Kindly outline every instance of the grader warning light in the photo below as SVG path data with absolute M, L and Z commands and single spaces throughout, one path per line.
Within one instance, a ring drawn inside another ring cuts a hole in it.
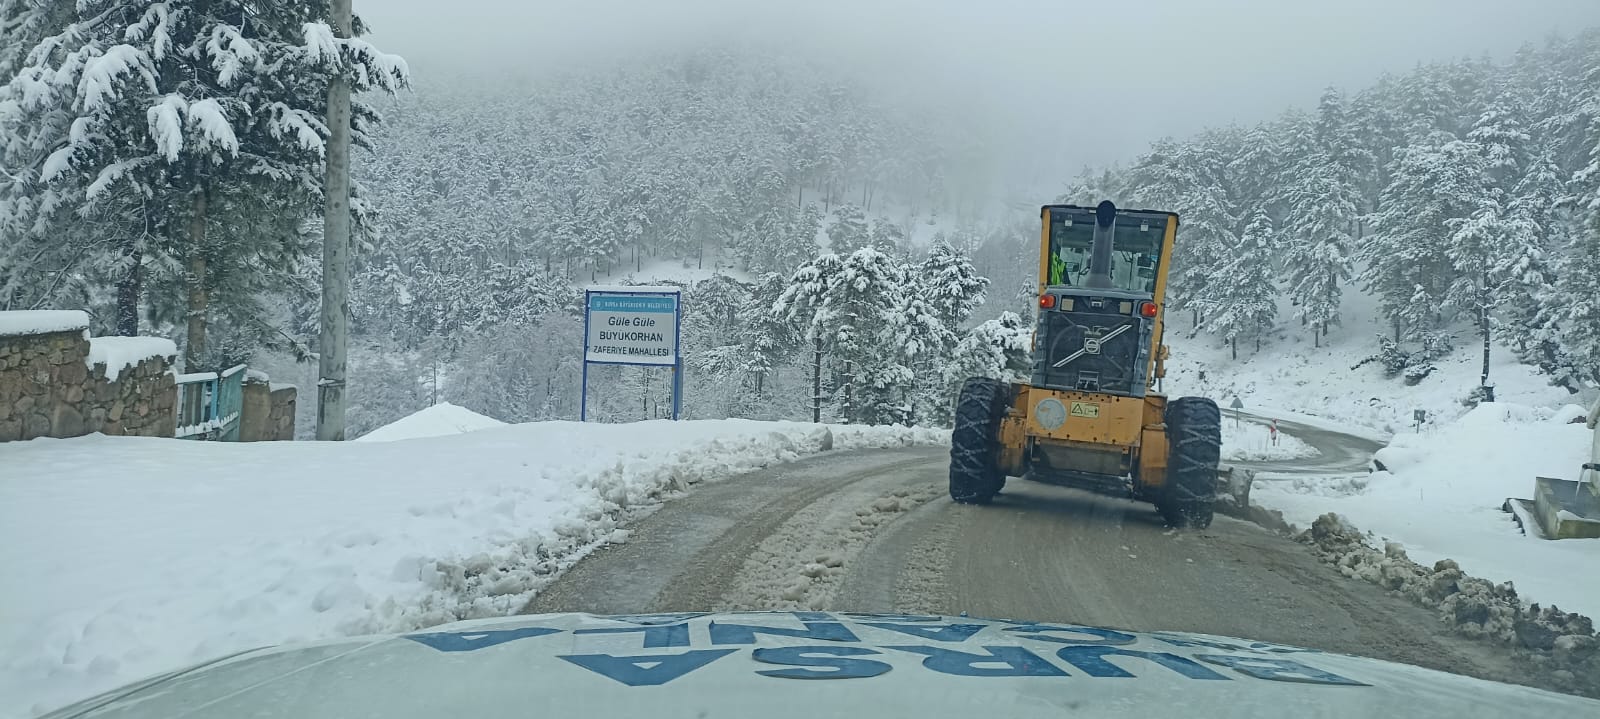
M 1151 501 L 1172 526 L 1206 527 L 1212 520 L 1220 454 L 1220 412 L 1214 401 L 1196 396 L 1170 400 L 1154 389 L 1169 353 L 1162 341 L 1166 282 L 1179 220 L 1172 212 L 1119 209 L 1108 200 L 1093 208 L 1052 204 L 1041 208 L 1039 287 L 1040 309 L 1033 342 L 1032 376 L 1026 384 L 1012 384 L 989 378 L 968 378 L 958 397 L 951 452 L 950 495 L 960 503 L 987 503 L 1001 490 L 1007 477 L 1022 477 Z

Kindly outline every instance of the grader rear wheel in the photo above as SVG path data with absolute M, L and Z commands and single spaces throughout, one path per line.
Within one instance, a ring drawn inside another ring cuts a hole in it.
M 1184 397 L 1168 403 L 1165 417 L 1169 454 L 1165 486 L 1157 502 L 1157 508 L 1169 524 L 1175 527 L 1206 528 L 1212 523 L 1220 457 L 1220 410 L 1214 401 L 1206 398 Z
M 1005 477 L 1000 470 L 999 425 L 1011 400 L 1011 388 L 1001 381 L 984 378 L 970 378 L 962 387 L 956 408 L 951 443 L 951 459 L 949 489 L 951 498 L 958 503 L 982 504 L 990 501 L 1004 485 Z

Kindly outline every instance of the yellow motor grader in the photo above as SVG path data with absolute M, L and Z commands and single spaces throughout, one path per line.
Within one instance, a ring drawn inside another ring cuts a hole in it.
M 949 494 L 957 502 L 987 504 L 1002 488 L 1007 477 L 1017 476 L 1152 502 L 1170 525 L 1203 528 L 1211 523 L 1219 476 L 1221 411 L 1213 400 L 1200 397 L 1169 398 L 1155 390 L 1169 352 L 1162 340 L 1168 271 L 1180 218 L 1173 212 L 1118 209 L 1110 200 L 1093 207 L 1049 204 L 1041 208 L 1038 302 L 1030 383 L 1017 385 L 986 378 L 967 379 L 957 399 L 951 454 Z

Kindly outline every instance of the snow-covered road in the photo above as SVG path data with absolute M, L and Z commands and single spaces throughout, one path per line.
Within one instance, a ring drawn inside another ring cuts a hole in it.
M 1222 516 L 1204 533 L 1167 530 L 1151 506 L 1013 478 L 991 507 L 956 505 L 943 496 L 949 453 L 930 448 L 832 454 L 764 471 L 694 493 L 634 525 L 628 542 L 591 554 L 533 600 L 525 612 L 582 611 L 617 613 L 719 609 L 789 609 L 952 614 L 1076 623 L 1140 630 L 1178 630 L 1220 634 L 1375 657 L 1502 681 L 1537 684 L 1538 678 L 1505 656 L 1442 632 L 1433 614 L 1358 580 L 1347 579 L 1297 545 L 1251 524 Z M 1346 460 L 1322 466 L 1340 471 L 1360 471 L 1372 442 L 1325 431 L 1307 441 Z M 1292 469 L 1292 459 L 1283 464 L 1259 464 L 1260 468 Z

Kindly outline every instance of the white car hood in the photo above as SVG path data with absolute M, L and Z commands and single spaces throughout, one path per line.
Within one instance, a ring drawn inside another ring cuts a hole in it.
M 49 717 L 325 719 L 435 717 L 674 717 L 803 718 L 824 716 L 1011 717 L 1122 717 L 1148 714 L 1193 717 L 1405 716 L 1426 717 L 1600 716 L 1600 702 L 1402 665 L 1265 643 L 1182 633 L 1137 633 L 1085 626 L 943 617 L 808 612 L 604 616 L 557 614 L 462 622 L 409 634 L 358 638 L 255 650 L 138 683 L 55 712 Z

